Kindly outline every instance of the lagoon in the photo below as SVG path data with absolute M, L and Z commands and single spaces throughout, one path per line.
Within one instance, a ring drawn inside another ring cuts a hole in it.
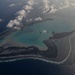
M 59 32 L 64 32 L 62 31 L 66 32 L 70 31 L 75 30 L 75 25 L 72 23 L 68 21 L 67 23 L 67 20 L 61 19 L 56 19 L 54 20 L 50 20 L 43 22 L 35 24 L 32 24 L 34 25 L 24 27 L 24 29 L 20 31 L 14 32 L 16 33 L 11 34 L 13 39 L 15 42 L 24 44 L 28 46 L 36 46 L 44 48 L 46 48 L 46 45 L 42 42 L 47 39 L 51 36 L 52 36 L 52 31 L 54 31 L 58 33 Z M 48 30 L 47 31 L 47 32 L 44 31 Z

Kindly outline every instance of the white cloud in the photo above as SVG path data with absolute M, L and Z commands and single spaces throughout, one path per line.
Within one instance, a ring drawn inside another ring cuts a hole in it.
M 32 19 L 28 20 L 31 22 L 34 20 Z
M 47 14 L 52 13 L 54 13 L 59 10 L 53 7 L 56 5 L 51 5 L 53 6 L 50 6 L 48 10 L 42 12 L 45 14 L 46 12 Z
M 37 4 L 37 2 L 33 0 L 29 0 L 28 2 L 27 0 L 27 5 L 23 6 L 22 10 L 21 10 L 16 13 L 17 15 L 17 16 L 14 20 L 10 20 L 8 24 L 7 23 L 7 27 L 12 28 L 19 29 L 20 25 L 22 25 L 22 20 L 27 17 L 27 16 L 29 13 L 29 11 L 30 13 L 32 9 L 33 11 L 33 5 L 36 4 Z M 42 9 L 44 14 L 47 13 L 55 13 L 57 10 L 53 7 L 55 6 L 51 6 L 49 5 L 50 1 L 48 0 L 41 0 L 42 4 L 41 7 L 42 5 Z M 26 22 L 37 21 L 42 20 L 42 18 L 40 17 L 36 17 L 38 18 L 26 20 Z M 11 4 L 10 6 L 13 7 L 11 6 L 15 6 L 15 4 Z
M 10 21 L 7 26 L 8 27 L 10 28 L 13 27 L 14 23 L 13 24 L 13 20 L 10 20 Z
M 0 19 L 0 22 L 2 22 L 2 19 Z
M 33 5 L 34 4 L 34 0 L 30 0 L 27 2 L 29 5 Z
M 44 5 L 44 10 L 50 9 L 49 8 L 49 3 L 48 5 L 49 1 L 47 0 L 42 0 Z
M 71 3 L 72 6 L 75 6 L 75 3 Z
M 66 0 L 64 4 L 62 4 L 64 5 L 58 8 L 61 9 L 68 8 L 70 5 L 68 1 Z
M 28 14 L 29 11 L 30 13 L 30 10 L 34 9 L 32 7 L 34 3 L 34 0 L 30 0 L 26 3 L 28 4 L 24 6 L 22 10 L 18 11 L 17 14 L 18 15 L 14 20 L 10 20 L 10 21 L 7 25 L 7 27 L 12 28 L 12 27 L 16 29 L 20 29 L 19 28 L 21 24 L 21 20 L 22 21 L 24 17 L 25 19 Z
M 58 10 L 53 7 L 56 5 L 50 5 L 51 2 L 48 0 L 42 0 L 43 2 L 43 9 L 42 7 L 43 11 L 43 14 L 48 13 L 54 13 Z
M 26 22 L 33 22 L 33 19 L 27 19 Z
M 26 17 L 26 13 L 25 10 L 19 10 L 21 11 L 17 12 L 18 16 L 13 20 L 10 21 L 7 26 L 8 27 L 10 28 L 16 26 L 20 26 L 21 24 L 21 20 L 22 22 L 23 17 Z
M 13 7 L 17 5 L 14 4 L 10 4 L 12 5 L 9 5 L 9 7 Z
M 26 22 L 30 22 L 37 21 L 42 21 L 43 20 L 40 16 L 38 17 L 37 17 L 33 19 L 31 18 L 32 19 L 27 19 Z
M 63 9 L 68 8 L 72 6 L 75 6 L 75 0 L 65 0 L 63 1 L 61 6 L 59 6 L 59 9 Z
M 36 6 L 37 2 L 34 0 L 28 0 L 27 3 L 27 5 L 23 6 L 22 10 L 21 10 L 16 13 L 17 14 L 17 18 L 16 16 L 14 20 L 10 20 L 8 24 L 7 23 L 7 27 L 11 28 L 12 27 L 16 29 L 18 29 L 20 27 L 21 24 L 22 26 L 22 21 L 23 19 L 28 17 L 28 15 L 31 11 L 32 10 L 34 9 L 35 10 L 33 7 L 35 3 Z M 48 0 L 41 0 L 42 3 L 40 7 L 42 7 L 42 9 L 41 9 L 45 16 L 45 14 L 55 13 L 57 10 L 55 7 L 57 6 L 53 5 L 50 5 L 51 2 Z M 27 18 L 26 22 L 35 21 L 42 20 L 42 18 L 40 17 L 36 17 L 38 18 L 28 20 Z M 13 6 L 13 5 L 14 4 L 10 5 Z M 39 11 L 38 9 L 37 11 Z M 34 13 L 35 13 L 35 12 L 34 11 Z M 39 14 L 39 16 L 40 16 L 40 15 Z M 31 16 L 31 18 L 32 18 L 32 17 Z M 18 27 L 18 28 L 17 28 L 17 27 Z
M 23 8 L 28 11 L 29 10 L 33 9 L 32 6 L 28 5 L 24 6 Z
M 42 6 L 43 13 L 44 13 L 48 10 L 50 9 L 49 2 L 48 0 L 42 0 L 43 5 Z
M 52 6 L 51 7 L 50 13 L 54 13 L 58 10 L 54 8 L 54 5 Z
M 21 28 L 19 27 L 14 27 L 14 29 L 21 30 Z
M 41 21 L 43 19 L 40 17 L 38 17 L 33 20 L 35 21 Z
M 0 23 L 4 21 L 3 19 L 0 19 Z

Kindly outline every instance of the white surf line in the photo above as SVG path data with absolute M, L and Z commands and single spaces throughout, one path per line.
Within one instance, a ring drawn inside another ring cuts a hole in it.
M 4 61 L 0 61 L 0 62 L 16 61 L 16 60 L 27 59 L 29 58 L 29 59 L 38 59 L 38 60 L 43 60 L 43 61 L 49 62 L 54 64 L 63 64 L 64 62 L 66 62 L 70 55 L 71 54 L 72 46 L 71 46 L 71 40 L 75 36 L 75 34 L 73 35 L 69 38 L 69 45 L 70 45 L 70 49 L 68 54 L 67 57 L 65 59 L 59 62 L 56 62 L 56 61 L 51 61 L 43 58 L 39 58 L 39 57 L 37 57 L 35 58 L 35 57 L 26 57 L 26 58 L 20 58 L 20 59 L 18 58 L 18 59 L 13 59 L 13 60 L 10 59 L 10 60 L 7 60 L 6 61 L 4 60 Z M 18 56 L 19 57 L 19 56 L 24 56 L 24 55 L 20 55 Z M 3 57 L 3 58 L 7 58 L 7 57 Z M 13 57 L 13 56 L 12 57 Z M 9 58 L 9 57 L 8 58 Z

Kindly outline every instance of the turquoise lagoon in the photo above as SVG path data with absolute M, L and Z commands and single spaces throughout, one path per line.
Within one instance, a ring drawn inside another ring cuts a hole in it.
M 2 38 L 0 41 L 1 44 L 2 40 Z
M 53 20 L 49 20 L 44 22 L 42 22 L 36 24 L 32 24 L 34 25 L 24 27 L 24 29 L 20 31 L 15 31 L 17 32 L 12 33 L 6 37 L 8 38 L 7 39 L 11 38 L 12 36 L 13 41 L 19 43 L 20 43 L 27 46 L 38 46 L 40 48 L 47 48 L 45 44 L 44 45 L 43 40 L 45 40 L 49 38 L 51 35 L 52 37 L 52 31 L 54 31 L 58 33 L 59 32 L 65 32 L 75 30 L 75 25 L 74 25 L 72 21 L 72 23 L 66 20 L 62 19 L 57 19 Z M 4 41 L 5 40 L 0 40 L 0 43 Z M 44 32 L 45 29 L 47 32 Z M 11 37 L 10 36 L 11 34 Z
M 12 36 L 15 42 L 21 43 L 26 45 L 29 46 L 38 46 L 44 48 L 46 48 L 46 46 L 43 42 L 43 40 L 45 40 L 49 38 L 51 35 L 52 37 L 52 31 L 54 31 L 58 33 L 59 32 L 65 32 L 75 30 L 75 25 L 72 23 L 66 20 L 56 19 L 54 20 L 50 21 L 52 20 L 50 20 L 43 22 L 35 24 L 30 26 L 24 27 L 25 28 L 21 31 L 18 31 L 12 34 L 14 35 Z M 47 32 L 44 32 L 44 30 L 47 30 Z
M 0 43 L 1 43 L 6 39 L 0 39 Z

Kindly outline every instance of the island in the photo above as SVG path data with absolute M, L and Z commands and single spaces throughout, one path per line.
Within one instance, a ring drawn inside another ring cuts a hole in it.
M 54 31 L 52 32 L 53 36 L 48 39 L 60 39 L 69 35 L 73 33 L 74 31 L 75 33 L 75 30 L 74 30 L 70 32 L 68 32 L 56 33 Z
M 75 53 L 74 52 L 74 50 L 75 48 L 73 44 L 75 44 L 74 41 L 75 36 L 74 34 L 75 30 L 68 32 L 63 32 L 57 33 L 53 31 L 52 34 L 54 36 L 51 36 L 47 39 L 42 42 L 47 46 L 47 49 L 45 50 L 40 50 L 38 47 L 34 46 L 25 47 L 19 46 L 11 46 L 13 47 L 9 46 L 5 47 L 5 46 L 0 45 L 0 61 L 7 61 L 16 59 L 16 60 L 20 59 L 31 58 L 35 59 L 39 58 L 37 59 L 42 59 L 50 61 L 50 62 L 59 64 L 66 63 L 71 63 L 72 65 L 73 61 L 69 61 L 71 60 L 71 52 Z M 9 35 L 10 34 L 16 31 L 18 31 L 12 28 L 10 29 L 9 29 L 1 33 L 0 34 L 0 39 L 2 39 Z M 38 22 L 36 22 L 32 23 L 34 22 L 27 24 L 30 25 L 36 23 Z M 49 20 L 51 19 L 46 19 L 43 21 Z M 41 22 L 40 20 L 39 22 Z M 8 43 L 7 45 L 9 45 Z M 73 55 L 75 55 L 74 53 Z
M 20 57 L 21 54 L 23 57 L 29 56 L 27 57 L 35 56 L 40 57 L 38 56 L 43 57 L 48 59 L 51 58 L 56 58 L 58 53 L 56 45 L 52 42 L 48 42 L 44 41 L 45 45 L 46 44 L 48 48 L 46 51 L 42 51 L 37 48 L 37 47 L 32 46 L 25 48 L 27 47 L 7 47 L 9 48 L 0 47 L 0 61 L 3 60 L 7 60 L 5 59 L 9 60 L 7 59 L 12 59 L 16 57 L 16 58 Z M 4 58 L 3 59 L 3 57 L 4 57 Z

